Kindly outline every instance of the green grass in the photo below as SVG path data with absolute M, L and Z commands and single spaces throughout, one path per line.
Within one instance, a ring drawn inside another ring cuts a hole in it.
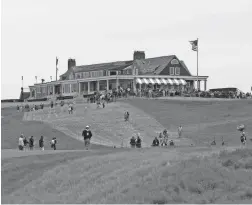
M 17 112 L 15 108 L 5 108 L 1 110 L 3 118 L 1 120 L 1 149 L 18 149 L 18 140 L 19 136 L 23 133 L 27 137 L 34 136 L 35 141 L 35 145 L 34 149 L 39 149 L 38 145 L 38 141 L 41 135 L 45 136 L 44 137 L 45 143 L 45 150 L 51 150 L 50 143 L 53 136 L 57 137 L 58 142 L 57 147 L 58 150 L 79 150 L 84 149 L 84 143 L 79 140 L 72 138 L 60 131 L 51 127 L 51 125 L 40 121 L 23 121 L 23 113 Z M 94 147 L 103 148 L 98 145 L 94 145 Z M 84 129 L 84 124 L 81 128 Z
M 218 144 L 221 144 L 221 137 L 223 136 L 227 145 L 236 145 L 240 144 L 239 133 L 236 128 L 239 124 L 244 123 L 246 126 L 246 130 L 248 133 L 252 133 L 252 100 L 213 101 L 200 101 L 166 100 L 155 100 L 135 99 L 131 99 L 127 101 L 132 105 L 140 109 L 154 117 L 160 123 L 171 131 L 176 132 L 179 125 L 182 124 L 184 132 L 183 135 L 193 140 L 196 145 L 204 145 L 212 141 L 215 135 Z M 252 136 L 248 137 L 252 139 Z
M 119 102 L 110 105 L 105 109 L 98 110 L 90 108 L 91 112 L 87 112 L 82 105 L 77 105 L 77 111 L 71 116 L 64 112 L 60 114 L 58 109 L 58 116 L 48 115 L 47 109 L 41 112 L 35 112 L 28 117 L 30 121 L 23 121 L 23 115 L 16 112 L 15 108 L 2 108 L 2 149 L 16 149 L 18 137 L 22 132 L 27 136 L 34 135 L 37 140 L 42 133 L 48 141 L 55 135 L 59 141 L 58 148 L 63 151 L 52 153 L 46 150 L 43 154 L 37 155 L 38 151 L 33 151 L 34 155 L 14 157 L 17 152 L 7 157 L 2 157 L 2 203 L 155 203 L 251 203 L 252 189 L 252 174 L 251 170 L 252 156 L 251 149 L 236 150 L 232 152 L 224 151 L 209 157 L 211 151 L 218 152 L 219 148 L 203 147 L 184 147 L 172 149 L 148 148 L 139 150 L 113 149 L 98 145 L 93 145 L 91 151 L 83 151 L 83 142 L 74 137 L 79 136 L 86 124 L 90 124 L 94 134 L 94 140 L 99 140 L 120 142 L 121 137 L 130 137 L 133 132 L 140 132 L 148 144 L 152 139 L 153 135 L 164 128 L 168 128 L 176 137 L 176 128 L 181 122 L 185 131 L 185 135 L 194 140 L 196 144 L 201 145 L 211 140 L 214 135 L 223 136 L 229 145 L 239 145 L 239 134 L 236 130 L 236 126 L 242 122 L 246 123 L 249 133 L 251 129 L 251 105 L 249 101 L 217 102 L 202 102 L 155 100 L 130 99 L 128 104 L 124 102 Z M 131 116 L 130 126 L 124 126 L 123 114 L 126 109 L 130 111 Z M 69 137 L 63 128 L 68 130 L 75 136 Z M 200 119 L 201 125 L 200 129 L 195 128 Z M 45 149 L 51 149 L 47 143 Z M 2 152 L 2 156 L 8 154 L 8 152 Z M 217 138 L 217 143 L 220 144 L 220 138 Z M 232 119 L 238 121 L 227 121 Z M 76 150 L 71 152 L 66 150 Z M 62 131 L 57 130 L 59 127 Z
M 248 203 L 252 198 L 252 174 L 251 170 L 243 167 L 236 168 L 223 166 L 224 158 L 227 157 L 242 159 L 252 155 L 252 149 L 241 150 L 230 153 L 225 152 L 211 157 L 194 157 L 183 161 L 183 156 L 176 152 L 171 150 L 150 149 L 128 152 L 130 151 L 115 154 L 111 153 L 104 156 L 88 156 L 84 158 L 66 162 L 51 169 L 43 173 L 39 178 L 35 179 L 21 189 L 15 190 L 5 202 L 8 203 L 14 203 L 19 200 L 19 203 Z

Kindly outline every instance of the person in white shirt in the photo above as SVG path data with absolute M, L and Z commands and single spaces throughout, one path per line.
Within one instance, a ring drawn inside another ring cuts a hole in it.
M 19 146 L 19 150 L 23 151 L 24 147 L 23 133 L 22 135 L 21 133 L 21 137 L 20 135 L 18 145 Z
M 180 125 L 178 129 L 178 133 L 179 139 L 182 135 L 182 126 Z

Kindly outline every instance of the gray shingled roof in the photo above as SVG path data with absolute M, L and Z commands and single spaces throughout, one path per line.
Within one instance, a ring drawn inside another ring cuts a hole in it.
M 137 68 L 139 69 L 139 73 L 146 74 L 155 74 L 157 75 L 162 72 L 162 71 L 169 63 L 174 57 L 177 57 L 175 55 L 172 55 L 168 56 L 164 56 L 139 60 L 131 61 L 121 61 L 105 63 L 95 64 L 89 65 L 77 66 L 73 67 L 73 72 L 77 73 L 78 72 L 92 71 L 101 70 L 121 70 L 127 68 L 132 68 L 133 65 L 138 67 Z M 188 69 L 183 61 L 180 61 L 182 66 L 190 73 Z M 62 76 L 69 75 L 67 74 L 72 71 L 69 70 L 60 76 Z

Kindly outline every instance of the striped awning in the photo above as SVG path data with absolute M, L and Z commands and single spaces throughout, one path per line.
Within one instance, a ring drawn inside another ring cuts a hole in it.
M 174 83 L 177 85 L 179 85 L 180 84 L 178 80 L 177 79 L 173 79 Z
M 183 79 L 178 79 L 178 81 L 179 81 L 181 85 L 186 85 L 187 84 L 185 80 Z
M 168 84 L 173 85 L 174 83 L 171 79 L 167 79 Z
M 142 80 L 139 78 L 137 78 L 136 81 L 136 83 L 141 84 L 143 84 Z
M 187 82 L 183 79 L 181 79 L 183 85 L 187 85 Z
M 160 82 L 166 85 L 169 83 L 163 78 L 159 80 L 162 81 Z
M 143 80 L 143 83 L 147 84 L 151 83 L 145 78 L 141 79 Z
M 149 80 L 151 84 L 156 84 L 156 82 L 154 82 L 154 80 L 150 78 L 147 80 Z
M 160 80 L 157 78 L 154 79 L 157 84 L 161 84 Z

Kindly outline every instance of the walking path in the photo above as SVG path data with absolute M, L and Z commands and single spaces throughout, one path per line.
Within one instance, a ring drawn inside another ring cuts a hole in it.
M 149 147 L 151 144 L 154 137 L 158 135 L 158 133 L 165 129 L 158 121 L 141 110 L 124 102 L 108 103 L 105 108 L 99 108 L 94 104 L 80 104 L 75 105 L 75 109 L 73 114 L 69 115 L 66 107 L 46 108 L 45 109 L 32 112 L 26 112 L 24 116 L 23 120 L 28 121 L 42 121 L 61 131 L 69 136 L 79 140 L 83 140 L 81 134 L 86 125 L 90 126 L 94 136 L 92 139 L 92 143 L 110 146 L 128 146 L 129 140 L 134 134 L 140 133 L 140 135 L 143 139 L 143 147 Z M 191 144 L 191 140 L 182 138 L 178 139 L 176 132 L 170 132 L 170 139 L 174 140 L 177 145 L 187 145 Z M 127 110 L 130 114 L 129 122 L 124 122 L 124 112 Z

